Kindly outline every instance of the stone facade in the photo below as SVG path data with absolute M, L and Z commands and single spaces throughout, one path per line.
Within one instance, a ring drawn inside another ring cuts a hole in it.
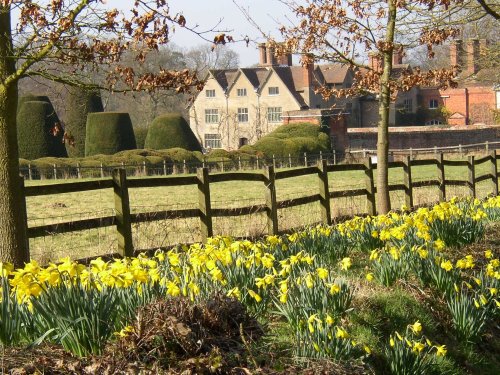
M 277 57 L 264 45 L 259 46 L 260 63 L 258 67 L 227 70 L 214 70 L 209 72 L 204 89 L 198 95 L 189 110 L 190 126 L 205 149 L 222 148 L 229 150 L 237 149 L 245 144 L 251 144 L 283 123 L 283 117 L 286 112 L 312 108 L 327 108 L 336 107 L 344 110 L 351 100 L 332 99 L 327 102 L 313 90 L 322 84 L 338 87 L 351 87 L 353 76 L 352 70 L 339 64 L 325 65 L 291 66 L 291 55 Z

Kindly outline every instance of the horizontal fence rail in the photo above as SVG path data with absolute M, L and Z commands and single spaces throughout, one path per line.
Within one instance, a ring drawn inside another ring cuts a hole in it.
M 322 160 L 326 160 L 329 165 L 339 165 L 340 169 L 344 162 L 350 163 L 376 156 L 377 151 L 373 149 L 349 150 L 342 152 L 338 151 L 330 152 L 321 152 L 317 154 L 306 153 L 299 155 L 290 155 L 283 157 L 274 156 L 264 157 L 246 155 L 230 158 L 203 157 L 203 160 L 191 161 L 187 160 L 175 161 L 148 162 L 144 161 L 138 164 L 127 164 L 123 163 L 112 165 L 103 164 L 90 166 L 79 163 L 75 165 L 65 165 L 49 164 L 42 161 L 23 164 L 20 168 L 21 173 L 26 180 L 91 178 L 110 178 L 115 169 L 125 169 L 128 177 L 155 176 L 163 176 L 185 174 L 196 174 L 199 168 L 208 168 L 210 173 L 219 173 L 249 171 L 263 171 L 268 165 L 272 165 L 275 169 L 309 167 L 314 167 Z M 414 163 L 420 162 L 425 164 L 413 164 L 418 165 L 436 164 L 437 160 L 420 160 L 415 159 L 420 155 L 428 156 L 433 153 L 436 159 L 440 153 L 448 153 L 459 154 L 461 158 L 469 151 L 483 151 L 487 153 L 496 149 L 500 149 L 500 142 L 486 142 L 474 144 L 442 147 L 399 149 L 390 149 L 388 154 L 395 159 L 400 159 L 409 156 Z M 447 165 L 462 165 L 463 161 L 453 164 L 452 160 L 446 160 Z M 478 159 L 478 163 L 488 162 L 490 156 Z
M 331 199 L 362 196 L 366 197 L 367 214 L 376 215 L 376 189 L 374 175 L 377 165 L 373 163 L 371 158 L 365 158 L 364 163 L 348 164 L 329 164 L 327 159 L 319 160 L 316 166 L 308 166 L 295 169 L 276 171 L 273 165 L 266 166 L 264 173 L 232 172 L 211 174 L 208 167 L 198 168 L 196 176 L 181 176 L 138 178 L 128 178 L 124 168 L 114 170 L 111 179 L 32 186 L 24 187 L 24 178 L 20 178 L 25 197 L 29 197 L 106 189 L 113 189 L 115 215 L 54 224 L 29 227 L 26 218 L 26 227 L 29 238 L 34 238 L 90 229 L 115 226 L 118 240 L 118 254 L 125 256 L 132 256 L 135 250 L 132 243 L 132 224 L 170 219 L 189 218 L 198 218 L 203 240 L 213 235 L 213 218 L 220 217 L 250 215 L 258 213 L 266 213 L 268 235 L 279 234 L 279 209 L 319 202 L 322 222 L 326 224 L 332 224 L 332 214 Z M 445 160 L 442 153 L 437 159 L 413 160 L 408 156 L 402 161 L 388 163 L 390 168 L 403 168 L 404 183 L 389 185 L 389 191 L 402 191 L 405 196 L 405 205 L 410 208 L 414 207 L 413 194 L 415 188 L 431 186 L 439 188 L 439 202 L 447 199 L 446 189 L 450 186 L 466 186 L 471 197 L 476 197 L 476 183 L 491 180 L 491 195 L 498 195 L 498 174 L 497 162 L 500 158 L 498 151 L 492 151 L 488 156 L 477 159 L 473 156 L 469 156 L 467 161 Z M 186 185 L 198 186 L 198 208 L 157 211 L 131 214 L 130 208 L 129 190 L 139 188 L 181 186 Z M 265 204 L 234 208 L 211 208 L 212 201 L 210 195 L 211 185 L 227 181 L 254 181 L 263 183 L 265 188 Z M 276 181 L 305 175 L 317 175 L 319 189 L 313 194 L 302 197 L 278 201 L 276 194 Z M 363 171 L 365 187 L 340 191 L 330 191 L 329 186 L 329 177 L 328 172 Z M 412 181 L 412 166 L 432 165 L 436 166 L 436 177 L 422 181 Z M 444 166 L 458 167 L 467 167 L 468 173 L 460 180 L 446 178 Z M 476 177 L 476 166 L 490 162 L 489 172 Z M 27 219 L 27 212 L 22 213 Z

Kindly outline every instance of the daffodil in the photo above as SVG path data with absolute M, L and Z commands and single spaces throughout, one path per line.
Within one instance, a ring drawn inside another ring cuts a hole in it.
M 447 354 L 447 350 L 445 345 L 436 345 L 435 347 L 437 351 L 437 353 L 436 351 L 437 356 L 445 356 Z
M 345 257 L 340 261 L 340 265 L 342 270 L 348 270 L 351 266 L 352 265 L 351 258 L 347 257 Z
M 422 331 L 422 326 L 418 319 L 414 324 L 410 325 L 411 330 L 417 335 L 419 335 Z

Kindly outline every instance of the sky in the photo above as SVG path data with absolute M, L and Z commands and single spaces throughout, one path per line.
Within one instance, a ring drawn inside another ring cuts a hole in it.
M 172 14 L 182 13 L 190 26 L 199 25 L 197 30 L 204 31 L 217 26 L 217 29 L 226 31 L 235 39 L 241 39 L 248 35 L 251 40 L 263 41 L 260 32 L 247 20 L 241 10 L 234 4 L 233 0 L 167 0 Z M 248 10 L 252 18 L 265 33 L 269 33 L 279 40 L 280 34 L 278 30 L 281 23 L 287 23 L 287 15 L 291 14 L 287 7 L 278 0 L 234 0 L 241 7 Z M 230 44 L 230 48 L 240 55 L 240 65 L 243 67 L 252 65 L 258 62 L 258 52 L 256 44 L 252 41 L 248 48 L 244 42 Z M 177 26 L 175 33 L 171 36 L 171 41 L 181 48 L 188 49 L 207 42 L 203 41 L 199 37 Z M 127 2 L 132 4 L 133 0 L 108 0 L 108 6 L 125 10 Z

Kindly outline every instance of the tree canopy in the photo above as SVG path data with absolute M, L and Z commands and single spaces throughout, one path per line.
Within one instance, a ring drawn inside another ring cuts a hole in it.
M 24 205 L 22 191 L 19 187 L 19 174 L 16 121 L 19 80 L 28 77 L 41 77 L 56 82 L 93 89 L 103 89 L 115 91 L 126 91 L 170 89 L 178 93 L 183 93 L 193 88 L 200 88 L 202 83 L 195 74 L 187 69 L 173 70 L 161 68 L 154 72 L 136 70 L 123 59 L 125 53 L 131 54 L 134 61 L 144 62 L 150 53 L 158 50 L 169 42 L 175 27 L 185 28 L 207 40 L 210 31 L 190 26 L 185 16 L 179 13 L 172 14 L 166 0 L 136 0 L 130 3 L 130 7 L 126 12 L 106 6 L 106 0 L 53 0 L 49 1 L 17 0 L 1 0 L 0 5 L 0 261 L 8 261 L 20 264 L 27 259 L 29 246 L 26 234 L 26 217 L 22 214 Z M 225 44 L 231 37 L 220 32 L 213 40 L 213 44 Z

